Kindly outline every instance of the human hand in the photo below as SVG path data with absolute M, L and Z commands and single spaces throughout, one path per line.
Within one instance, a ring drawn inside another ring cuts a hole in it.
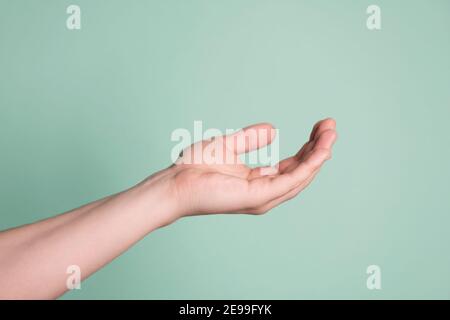
M 279 163 L 278 168 L 251 168 L 242 163 L 239 159 L 239 154 L 256 150 L 272 142 L 274 138 L 273 127 L 269 124 L 259 124 L 248 127 L 234 134 L 201 141 L 194 144 L 184 150 L 175 164 L 160 174 L 169 185 L 170 192 L 173 196 L 171 200 L 177 203 L 176 218 L 191 215 L 214 213 L 225 213 L 232 212 L 236 213 L 259 214 L 264 213 L 276 206 L 294 197 L 309 185 L 319 171 L 324 162 L 331 157 L 331 149 L 336 139 L 335 123 L 334 119 L 325 119 L 317 123 L 312 130 L 309 141 L 293 156 L 283 160 Z M 203 152 L 212 146 L 216 151 L 209 160 L 194 161 L 196 152 Z M 257 139 L 258 135 L 250 134 L 252 131 L 268 133 L 267 139 Z M 236 139 L 244 138 L 245 144 L 236 143 Z

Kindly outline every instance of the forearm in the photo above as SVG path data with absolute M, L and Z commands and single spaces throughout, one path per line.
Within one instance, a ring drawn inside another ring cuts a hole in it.
M 78 265 L 83 279 L 87 277 L 122 253 L 148 233 L 170 222 L 173 218 L 175 209 L 174 204 L 165 190 L 154 186 L 151 179 L 126 191 L 72 211 L 54 218 L 0 233 L 0 298 L 55 298 L 66 291 L 67 267 L 71 265 Z
M 28 224 L 16 227 L 0 232 L 0 244 L 1 252 L 3 252 L 9 248 L 13 247 L 19 241 L 23 243 L 27 241 L 32 240 L 41 235 L 48 232 L 53 229 L 71 221 L 77 217 L 107 201 L 109 199 L 115 195 L 113 195 L 95 201 L 61 214 L 35 222 Z

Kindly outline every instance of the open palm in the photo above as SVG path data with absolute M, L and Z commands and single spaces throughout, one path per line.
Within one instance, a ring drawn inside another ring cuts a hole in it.
M 228 136 L 216 137 L 208 141 L 204 140 L 192 145 L 183 151 L 175 166 L 171 167 L 177 195 L 181 198 L 185 209 L 184 215 L 231 212 L 257 214 L 266 212 L 281 203 L 294 197 L 310 183 L 316 175 L 325 161 L 331 157 L 331 148 L 336 139 L 335 123 L 334 119 L 325 119 L 317 123 L 312 130 L 309 141 L 293 156 L 283 160 L 275 167 L 263 167 L 251 168 L 242 163 L 239 159 L 240 154 L 256 150 L 272 142 L 274 138 L 274 130 L 270 124 L 259 124 L 248 127 L 234 134 Z M 205 154 L 206 150 L 209 157 L 200 161 L 194 161 L 198 152 Z M 254 132 L 263 133 L 255 136 Z M 266 139 L 260 139 L 266 134 Z

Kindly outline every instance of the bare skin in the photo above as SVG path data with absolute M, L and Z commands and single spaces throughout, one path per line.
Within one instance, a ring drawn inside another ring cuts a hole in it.
M 172 223 L 182 217 L 201 214 L 230 213 L 261 214 L 296 196 L 312 181 L 325 161 L 331 157 L 331 149 L 336 139 L 335 120 L 325 119 L 315 124 L 309 140 L 295 155 L 280 162 L 278 170 L 251 168 L 239 162 L 237 155 L 263 147 L 266 143 L 246 134 L 251 130 L 266 130 L 272 127 L 268 124 L 260 124 L 249 127 L 240 132 L 246 139 L 244 145 L 233 145 L 228 143 L 235 135 L 198 143 L 202 149 L 219 142 L 223 148 L 222 157 L 236 160 L 231 164 L 186 164 L 181 161 L 193 156 L 194 145 L 184 151 L 177 163 L 149 177 L 132 188 L 65 213 L 42 221 L 0 232 L 0 299 L 51 299 L 59 297 L 67 290 L 67 266 L 79 265 L 84 279 L 114 259 L 152 231 Z M 268 143 L 272 140 L 270 135 Z

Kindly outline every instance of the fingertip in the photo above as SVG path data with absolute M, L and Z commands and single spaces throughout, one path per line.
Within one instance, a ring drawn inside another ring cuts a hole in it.
M 330 117 L 323 119 L 322 121 L 322 125 L 326 126 L 328 128 L 333 128 L 333 130 L 336 126 L 336 122 L 335 119 L 334 119 Z
M 330 149 L 334 143 L 336 139 L 337 135 L 336 131 L 333 129 L 328 129 L 321 132 L 317 139 L 317 141 L 314 146 L 314 148 L 319 149 L 323 148 L 326 149 Z
M 267 122 L 262 122 L 264 123 L 260 123 L 260 125 L 273 129 L 276 127 L 271 123 Z
M 316 123 L 310 135 L 310 141 L 312 141 L 318 139 L 322 133 L 326 130 L 333 129 L 333 131 L 336 127 L 336 123 L 334 119 L 332 118 L 326 118 Z

